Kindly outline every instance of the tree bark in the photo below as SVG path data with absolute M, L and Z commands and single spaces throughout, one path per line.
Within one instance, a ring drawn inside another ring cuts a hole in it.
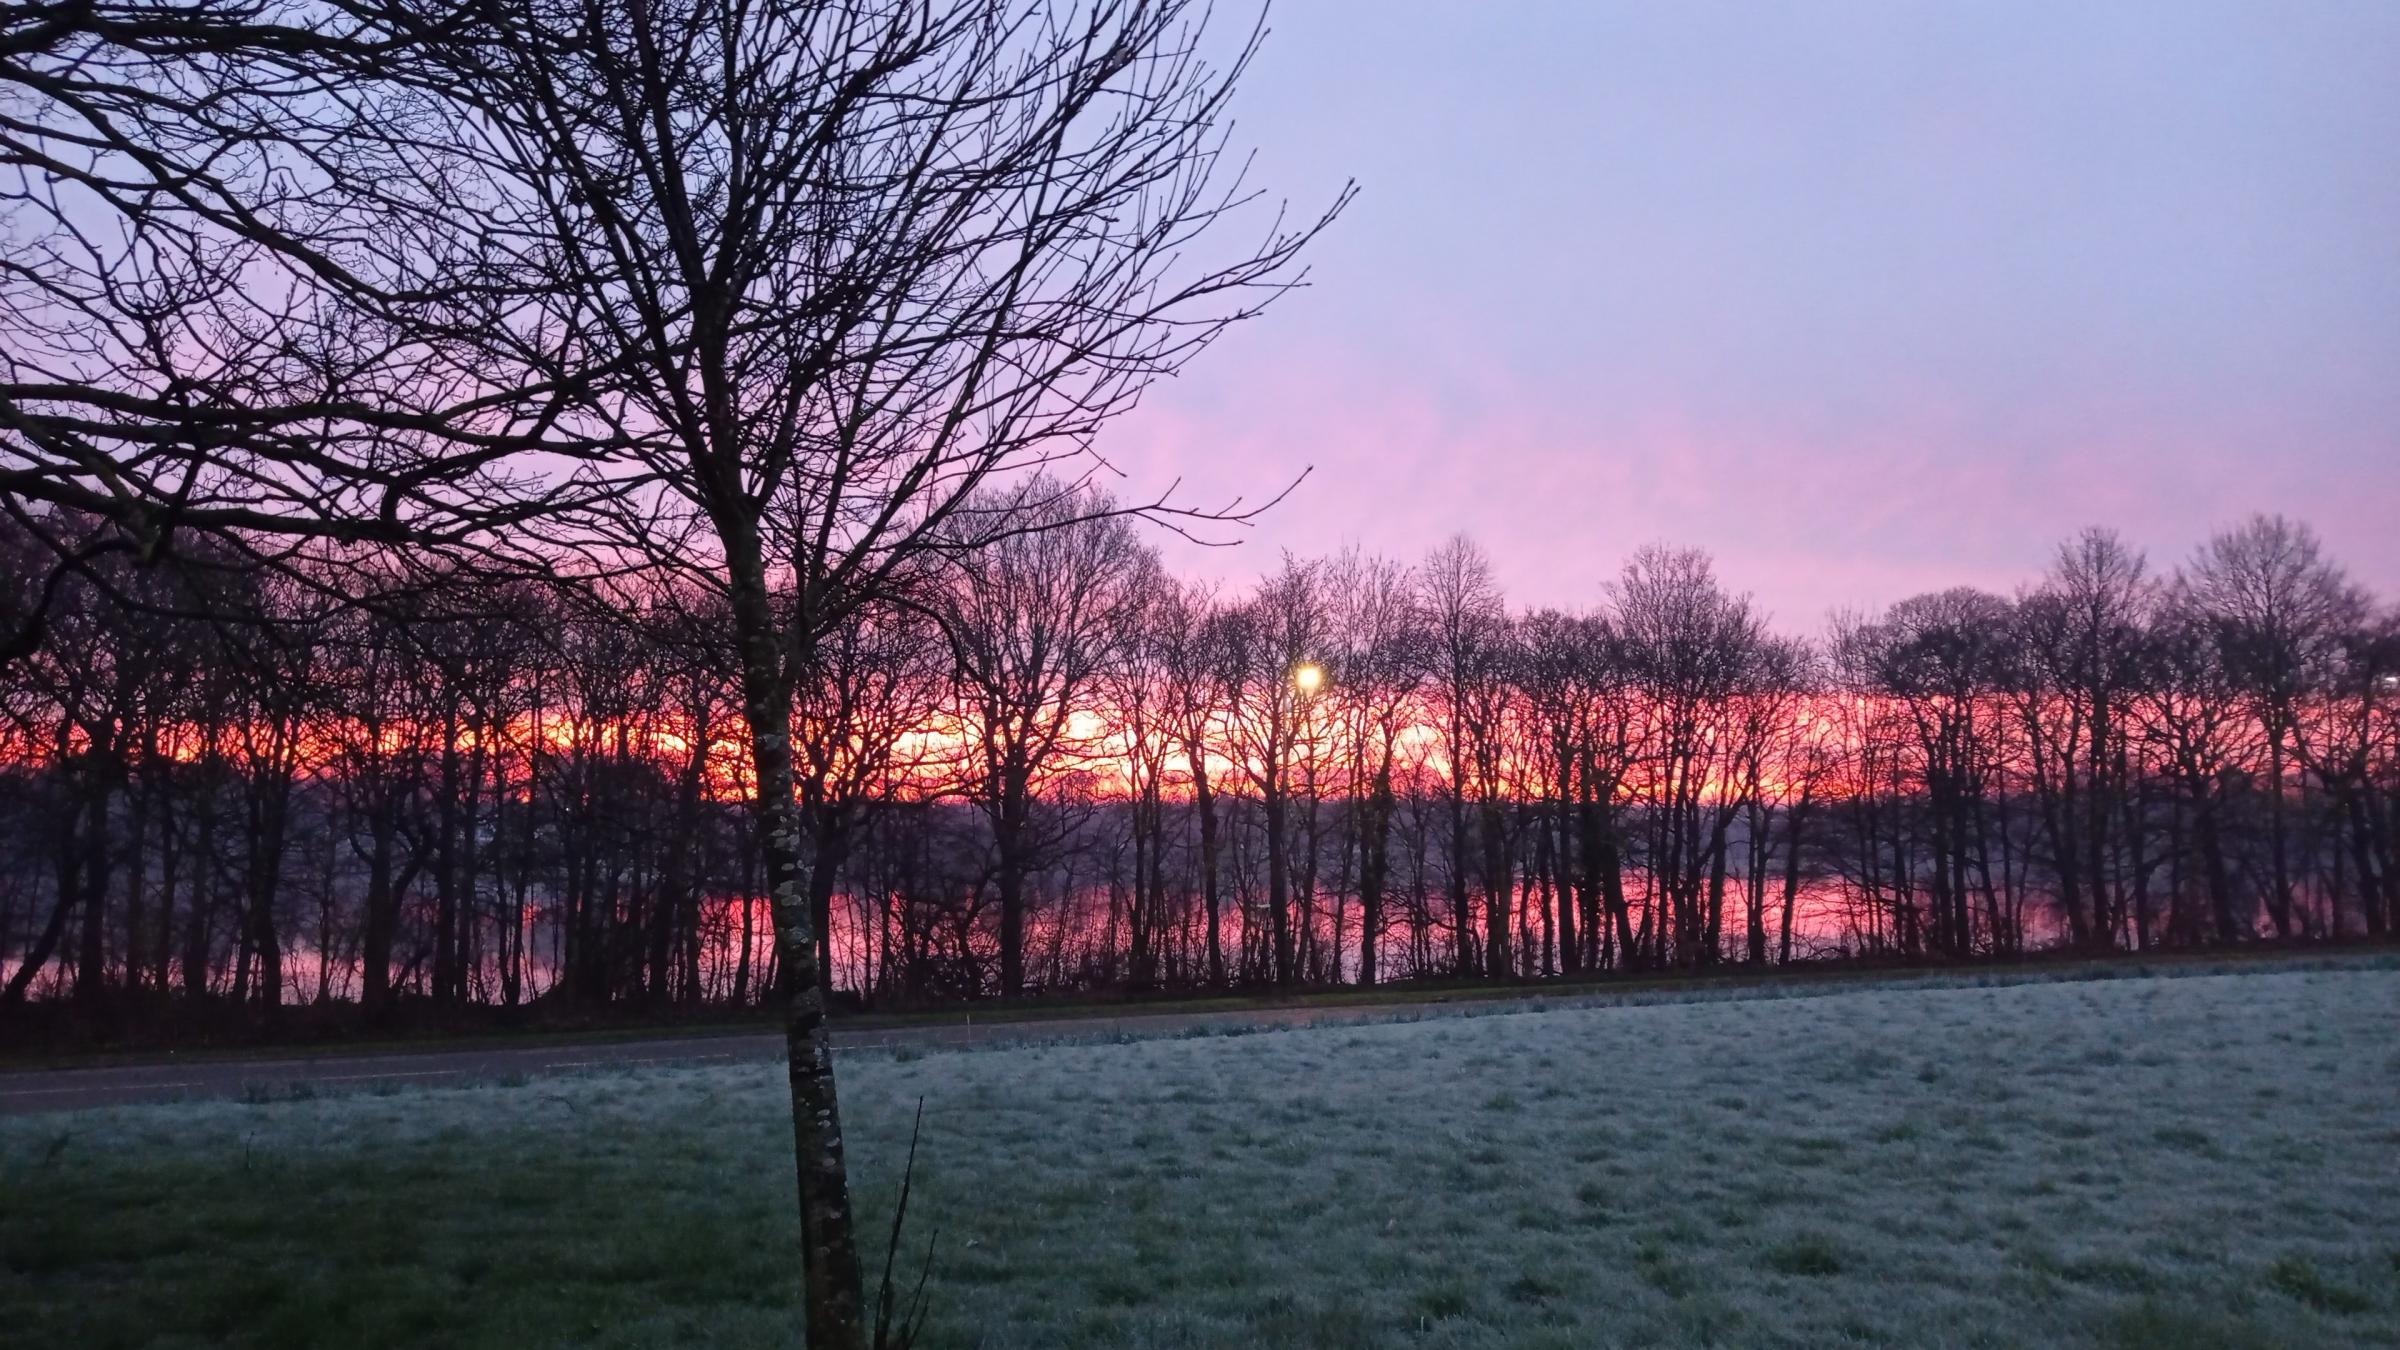
M 866 1343 L 861 1276 L 847 1182 L 845 1154 L 809 885 L 810 872 L 797 802 L 791 742 L 792 688 L 754 544 L 750 549 L 728 548 L 734 556 L 732 599 L 742 663 L 742 694 L 751 736 L 756 782 L 756 803 L 776 945 L 784 973 L 787 1076 L 793 1119 L 807 1342 L 811 1350 L 863 1350 Z

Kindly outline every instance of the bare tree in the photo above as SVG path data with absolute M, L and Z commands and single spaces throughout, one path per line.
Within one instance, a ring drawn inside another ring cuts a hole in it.
M 2272 878 L 2267 907 L 2278 936 L 2292 936 L 2304 921 L 2294 906 L 2294 869 L 2289 842 L 2287 780 L 2293 765 L 2304 699 L 2340 660 L 2343 640 L 2361 625 L 2369 608 L 2365 597 L 2323 553 L 2313 530 L 2279 516 L 2260 516 L 2210 539 L 2176 581 L 2184 603 L 2208 622 L 2220 648 L 2220 660 L 2263 730 L 2267 754 L 2265 789 L 2268 806 Z
M 1976 949 L 1974 902 L 1980 880 L 1987 911 L 1986 937 L 1993 940 L 1997 902 L 1986 845 L 1990 801 L 2000 793 L 1999 697 L 2008 687 L 2010 602 L 1982 591 L 1963 587 L 1902 600 L 1864 640 L 1872 644 L 1874 677 L 1908 729 L 1909 763 L 1922 804 L 1930 855 L 1927 913 L 1908 901 L 1895 910 L 1904 951 L 1920 945 L 1950 957 L 1965 957 Z M 2083 911 L 2071 910 L 2079 938 L 2085 933 Z
M 2171 588 L 2155 615 L 2145 658 L 2145 670 L 2129 710 L 2152 770 L 2163 782 L 2174 809 L 2173 828 L 2180 841 L 2171 849 L 2178 867 L 2188 852 L 2205 895 L 2208 932 L 2217 942 L 2230 943 L 2255 935 L 2256 910 L 2237 897 L 2236 829 L 2248 766 L 2264 757 L 2262 741 L 2225 664 L 2213 620 L 2192 604 L 2189 592 L 2180 586 Z M 2170 918 L 2170 935 L 2195 941 L 2200 931 L 2199 917 L 2182 915 L 2178 886 L 2176 911 Z
M 1720 586 L 1707 554 L 1652 546 L 1639 550 L 1611 586 L 1612 623 L 1645 709 L 1648 749 L 1635 786 L 1649 808 L 1649 857 L 1655 925 L 1648 935 L 1657 956 L 1695 965 L 1716 961 L 1731 826 L 1744 805 L 1736 771 L 1743 728 L 1738 702 L 1757 682 L 1765 640 L 1763 625 L 1746 596 L 1731 595 Z
M 2337 809 L 2363 925 L 2368 937 L 2382 937 L 2400 927 L 2400 610 L 2365 616 L 2344 637 L 2341 659 L 2328 670 L 2317 694 L 2317 716 L 2304 719 L 2295 747 Z M 2340 895 L 2328 897 L 2334 936 L 2341 936 Z
M 1390 845 L 1396 809 L 1395 778 L 1402 736 L 1412 727 L 1427 662 L 1414 580 L 1401 564 L 1351 549 L 1334 558 L 1328 582 L 1332 597 L 1333 673 L 1347 751 L 1345 783 L 1351 834 L 1357 851 L 1357 891 L 1360 903 L 1358 983 L 1372 986 L 1380 974 L 1391 874 Z
M 1127 916 L 1127 972 L 1136 988 L 1158 984 L 1163 946 L 1171 929 L 1166 860 L 1168 842 L 1166 789 L 1178 742 L 1170 633 L 1179 596 L 1176 584 L 1148 553 L 1126 584 L 1128 638 L 1101 677 L 1101 705 L 1114 723 L 1108 738 L 1122 771 L 1132 857 L 1132 884 Z
M 1323 689 L 1327 615 L 1325 591 L 1318 564 L 1289 557 L 1231 617 L 1226 630 L 1231 668 L 1239 674 L 1229 684 L 1234 760 L 1258 798 L 1267 854 L 1266 923 L 1268 975 L 1277 984 L 1290 984 L 1299 977 L 1300 934 L 1309 906 L 1310 872 L 1300 859 L 1307 834 L 1293 813 L 1313 811 L 1314 801 L 1301 780 L 1311 748 L 1306 742 L 1316 728 Z
M 922 610 L 888 603 L 855 612 L 820 645 L 815 679 L 799 691 L 794 731 L 799 792 L 811 845 L 811 904 L 826 962 L 831 962 L 832 906 L 838 880 L 859 837 L 897 797 L 927 788 L 933 751 L 909 749 L 947 704 L 952 672 L 942 636 Z M 820 972 L 831 991 L 831 964 Z
M 131 621 L 126 609 L 111 602 L 109 591 L 139 585 L 124 554 L 93 554 L 106 578 L 97 585 L 72 576 L 46 600 L 48 639 L 38 661 L 24 661 L 16 673 L 26 697 L 11 701 L 15 740 L 45 772 L 40 819 L 53 880 L 51 904 L 4 988 L 5 1002 L 21 1002 L 53 953 L 73 938 L 74 989 L 81 997 L 104 992 L 108 896 L 117 862 L 114 809 L 127 784 L 133 724 L 156 669 L 159 634 Z M 54 511 L 45 523 L 59 536 L 112 532 L 106 524 Z
M 2018 598 L 2011 658 L 2023 668 L 2012 683 L 2027 749 L 2027 768 L 2058 877 L 2060 899 L 2077 940 L 2110 947 L 2129 916 L 2146 941 L 2148 878 L 2156 859 L 2145 860 L 2124 714 L 2147 656 L 2147 631 L 2154 592 L 2143 557 L 2110 531 L 2094 528 L 2061 546 L 2045 584 Z
M 1429 685 L 1440 717 L 1449 818 L 1449 900 L 1456 947 L 1456 973 L 1466 974 L 1481 970 L 1496 977 L 1505 976 L 1506 894 L 1492 892 L 1493 878 L 1486 873 L 1486 932 L 1480 945 L 1473 931 L 1468 875 L 1472 855 L 1467 805 L 1471 795 L 1491 786 L 1490 767 L 1496 763 L 1501 729 L 1497 717 L 1506 695 L 1507 615 L 1486 554 L 1470 540 L 1460 535 L 1437 547 L 1417 571 L 1423 605 L 1431 630 Z
M 1146 556 L 1130 525 L 1104 500 L 1061 491 L 1039 477 L 1010 495 L 1016 531 L 1000 537 L 964 561 L 942 604 L 943 624 L 955 655 L 958 701 L 971 765 L 962 776 L 992 830 L 1000 911 L 1000 992 L 1014 998 L 1025 990 L 1026 880 L 1066 831 L 1038 820 L 1045 782 L 1068 762 L 1079 761 L 1099 749 L 1098 729 L 1078 725 L 1078 716 L 1137 636 Z M 977 510 L 1000 510 L 979 500 Z
M 336 599 L 370 598 L 398 570 L 473 562 L 557 573 L 571 560 L 534 546 L 519 525 L 611 486 L 573 467 L 612 428 L 577 416 L 584 382 L 514 377 L 524 366 L 492 367 L 482 341 L 518 301 L 476 266 L 475 204 L 427 185 L 420 143 L 464 117 L 433 38 L 475 28 L 467 11 L 400 0 L 302 0 L 255 4 L 113 2 L 20 6 L 0 16 L 0 248 L 0 511 L 46 546 L 56 570 L 84 573 L 98 552 L 280 573 Z M 354 573 L 326 540 L 407 545 L 406 552 Z M 66 508 L 114 527 L 74 538 L 50 531 L 43 508 Z M 0 658 L 39 643 L 41 607 L 0 636 Z
M 1769 789 L 1780 812 L 1784 828 L 1784 856 L 1777 912 L 1776 961 L 1785 964 L 1792 962 L 1796 911 L 1810 845 L 1815 841 L 1810 831 L 1827 797 L 1838 791 L 1843 752 L 1834 720 L 1822 714 L 1831 693 L 1824 651 L 1813 648 L 1805 652 L 1794 677 L 1799 683 L 1799 699 L 1774 733 L 1779 741 L 1772 754 L 1778 769 L 1779 782 Z
M 1231 618 L 1207 591 L 1180 585 L 1152 610 L 1152 632 L 1160 657 L 1164 717 L 1181 752 L 1193 801 L 1209 983 L 1222 987 L 1228 978 L 1223 943 L 1222 824 L 1219 784 L 1211 761 L 1230 752 L 1229 734 L 1223 718 L 1239 679 L 1229 634 Z
M 1756 966 L 1766 963 L 1768 946 L 1767 902 L 1775 824 L 1780 819 L 1787 829 L 1781 928 L 1787 958 L 1802 834 L 1815 789 L 1822 783 L 1823 767 L 1809 756 L 1806 704 L 1813 689 L 1813 651 L 1806 643 L 1771 638 L 1762 643 L 1759 658 L 1740 697 L 1732 744 L 1733 773 L 1727 787 L 1741 799 L 1743 818 L 1745 959 Z
M 1522 701 L 1522 717 L 1536 767 L 1528 786 L 1539 816 L 1533 825 L 1544 837 L 1554 879 L 1554 935 L 1548 946 L 1560 968 L 1571 975 L 1582 967 L 1584 918 L 1591 913 L 1588 884 L 1576 863 L 1577 774 L 1590 760 L 1598 702 L 1590 683 L 1601 675 L 1605 627 L 1583 617 L 1542 609 L 1522 616 L 1514 681 Z
M 1224 110 L 1252 45 L 1218 68 L 1203 56 L 1201 12 L 1188 4 L 957 0 L 930 5 L 835 2 L 755 9 L 632 0 L 503 8 L 437 48 L 453 97 L 478 110 L 444 165 L 469 178 L 490 222 L 478 259 L 521 304 L 486 340 L 495 357 L 529 369 L 529 386 L 577 380 L 584 415 L 609 419 L 620 453 L 605 467 L 616 493 L 577 518 L 581 539 L 630 552 L 724 595 L 730 612 L 778 942 L 792 992 L 787 1025 L 810 1343 L 845 1348 L 867 1339 L 789 734 L 796 687 L 810 679 L 822 638 L 933 554 L 966 555 L 1018 530 L 1023 501 L 979 508 L 978 491 L 1026 467 L 1089 455 L 1093 436 L 1143 389 L 1292 281 L 1294 259 L 1324 219 L 1268 230 L 1221 265 L 1204 262 L 1204 240 L 1250 197 L 1221 170 Z

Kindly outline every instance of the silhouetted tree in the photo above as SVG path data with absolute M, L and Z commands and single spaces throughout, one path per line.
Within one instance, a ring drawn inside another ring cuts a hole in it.
M 1044 780 L 1099 748 L 1097 729 L 1077 726 L 1077 717 L 1139 634 L 1141 547 L 1129 523 L 1106 502 L 1038 478 L 1020 488 L 974 502 L 975 511 L 1005 517 L 1014 527 L 964 561 L 941 609 L 955 657 L 960 709 L 972 762 L 962 775 L 969 796 L 985 812 L 993 837 L 1000 922 L 1000 993 L 1017 997 L 1025 986 L 1026 883 L 1046 851 L 1065 841 L 1066 822 L 1038 822 Z
M 2278 936 L 2291 936 L 2308 922 L 2296 908 L 2288 823 L 2290 777 L 2305 701 L 2341 662 L 2343 641 L 2364 622 L 2367 599 L 2323 554 L 2312 530 L 2278 516 L 2260 516 L 2205 543 L 2177 580 L 2185 604 L 2208 623 L 2219 647 L 2218 658 L 2264 734 L 2266 757 L 2263 787 L 2269 815 L 2268 837 L 2272 881 L 2267 896 L 2268 913 Z

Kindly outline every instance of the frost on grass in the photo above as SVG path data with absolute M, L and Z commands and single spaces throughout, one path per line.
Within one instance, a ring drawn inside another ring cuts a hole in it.
M 2392 1345 L 2400 1336 L 2400 971 L 2379 970 L 1845 993 L 1821 998 L 1570 1010 L 1214 1038 L 849 1060 L 842 1069 L 864 1220 L 879 1225 L 917 1096 L 928 1100 L 912 1244 L 934 1238 L 932 1343 L 957 1346 Z M 36 1343 L 790 1344 L 795 1334 L 788 1122 L 772 1066 L 545 1079 L 519 1086 L 25 1118 L 0 1126 L 0 1323 Z

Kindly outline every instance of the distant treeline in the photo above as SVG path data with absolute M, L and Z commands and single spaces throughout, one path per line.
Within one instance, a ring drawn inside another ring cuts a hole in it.
M 1068 492 L 965 564 L 916 576 L 809 654 L 793 734 L 815 903 L 835 985 L 866 1002 L 907 1003 L 1042 991 L 1355 982 L 1433 975 L 1504 980 L 1855 955 L 1960 961 L 2057 946 L 2112 950 L 2391 935 L 2400 916 L 2400 617 L 2344 577 L 2302 525 L 2256 518 L 2162 574 L 2109 531 L 2086 531 L 2014 597 L 1953 588 L 1833 621 L 1815 638 L 1775 634 L 1696 551 L 1639 550 L 1590 612 L 1511 611 L 1475 546 L 1454 539 L 1413 566 L 1357 554 L 1289 560 L 1244 594 L 1219 594 L 1169 579 L 1129 523 Z M 65 573 L 32 565 L 34 544 L 14 538 L 5 606 L 42 617 L 42 642 L 0 666 L 0 969 L 10 1003 L 41 996 L 163 1012 L 179 1000 L 269 1010 L 296 1003 L 744 1005 L 766 998 L 777 979 L 724 598 L 687 582 L 623 580 L 603 593 L 458 573 L 344 602 L 357 554 L 315 586 L 304 567 L 219 570 L 102 548 Z M 109 527 L 52 515 L 47 533 L 102 538 Z

